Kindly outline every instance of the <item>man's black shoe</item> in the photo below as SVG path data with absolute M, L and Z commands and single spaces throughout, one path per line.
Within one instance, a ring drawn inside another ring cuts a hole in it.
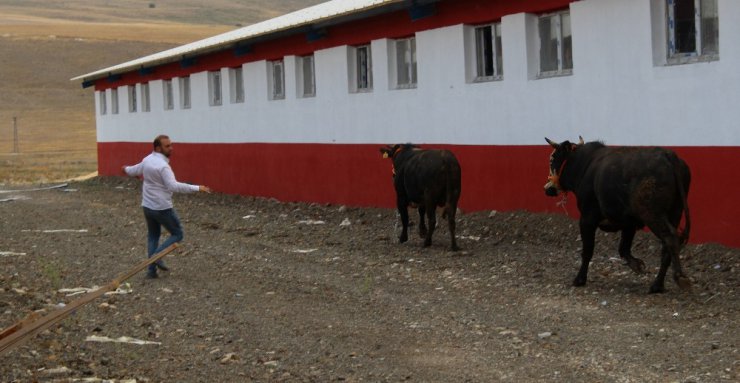
M 155 262 L 156 267 L 160 270 L 165 271 L 169 271 L 169 268 L 163 263 L 165 262 L 160 261 L 156 263 Z

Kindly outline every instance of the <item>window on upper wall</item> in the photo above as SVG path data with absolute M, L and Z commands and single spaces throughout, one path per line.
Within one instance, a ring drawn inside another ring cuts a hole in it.
M 236 68 L 229 68 L 230 97 L 231 103 L 243 103 L 245 98 L 244 86 L 243 73 L 243 67 L 238 67 Z
M 269 90 L 268 96 L 270 100 L 280 100 L 285 98 L 284 77 L 284 65 L 283 60 L 275 60 L 273 61 L 268 61 L 268 86 Z
M 222 89 L 221 74 L 220 70 L 218 71 L 208 71 L 208 81 L 209 103 L 210 106 L 217 106 L 222 105 Z
M 540 16 L 538 21 L 539 43 L 539 55 L 540 59 L 539 72 L 539 77 L 546 77 L 572 74 L 573 65 L 572 56 L 572 41 L 570 15 L 568 11 Z
M 164 101 L 163 105 L 165 110 L 170 110 L 174 109 L 174 105 L 173 86 L 171 78 L 163 81 L 163 89 Z
M 191 105 L 191 97 L 190 76 L 184 77 L 179 77 L 180 97 L 180 105 L 181 109 L 190 109 Z
M 701 61 L 719 60 L 719 26 L 717 0 L 666 0 L 667 21 L 666 26 L 668 39 L 667 43 L 668 63 L 673 64 Z
M 416 88 L 417 84 L 417 72 L 416 45 L 415 36 L 409 38 L 399 39 L 395 40 L 393 44 L 394 50 L 391 56 L 394 65 L 389 66 L 395 70 L 392 75 L 395 81 L 392 83 L 395 89 L 399 89 Z
M 149 83 L 145 83 L 141 84 L 141 95 L 142 111 L 145 112 L 149 112 L 151 108 L 150 107 L 150 96 Z
M 99 99 L 100 115 L 104 115 L 107 114 L 107 103 L 106 90 L 103 90 L 99 92 Z
M 111 113 L 114 114 L 118 114 L 118 89 L 116 88 L 112 88 L 111 91 Z
M 129 85 L 127 88 L 128 92 L 128 96 L 129 112 L 134 114 L 137 110 L 136 85 Z
M 503 61 L 502 54 L 501 23 L 475 27 L 475 58 L 476 68 L 474 80 L 476 82 L 499 80 L 503 78 Z
M 354 47 L 349 47 L 348 56 L 348 65 L 350 80 L 350 92 L 354 93 L 363 92 L 371 92 L 373 87 L 372 70 L 372 63 L 371 46 L 368 44 Z
M 315 96 L 315 80 L 314 59 L 314 55 L 310 55 L 308 56 L 302 56 L 297 58 L 297 85 L 298 97 L 302 98 L 313 97 Z

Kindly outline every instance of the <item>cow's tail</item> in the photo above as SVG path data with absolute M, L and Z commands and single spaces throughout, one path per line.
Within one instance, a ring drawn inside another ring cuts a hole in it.
M 682 210 L 685 217 L 685 225 L 679 236 L 682 245 L 685 245 L 688 241 L 691 227 L 691 223 L 688 204 L 687 200 L 688 188 L 690 181 L 690 173 L 688 173 L 689 177 L 689 180 L 684 180 L 684 176 L 682 173 L 683 168 L 688 169 L 687 165 L 680 159 L 676 158 L 674 162 L 674 175 L 681 200 L 683 209 Z
M 451 167 L 448 172 L 446 186 L 446 197 L 445 206 L 441 218 L 446 219 L 448 215 L 454 217 L 456 211 L 460 193 L 460 182 L 461 172 L 460 167 L 456 160 L 452 162 Z

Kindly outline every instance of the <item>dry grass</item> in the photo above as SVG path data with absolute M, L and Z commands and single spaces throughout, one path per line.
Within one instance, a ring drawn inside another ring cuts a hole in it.
M 234 29 L 236 24 L 249 24 L 321 2 L 321 0 L 214 0 L 207 2 L 192 0 L 176 0 L 109 2 L 86 0 L 57 1 L 35 0 L 16 1 L 0 0 L 0 184 L 41 182 L 61 180 L 95 171 L 97 167 L 93 92 L 89 89 L 82 89 L 80 83 L 68 81 L 72 77 Z M 13 116 L 17 118 L 20 153 L 14 154 Z

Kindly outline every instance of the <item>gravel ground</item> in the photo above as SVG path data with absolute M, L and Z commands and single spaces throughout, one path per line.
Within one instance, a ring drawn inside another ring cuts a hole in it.
M 398 244 L 395 210 L 281 202 L 267 199 L 214 194 L 176 195 L 175 204 L 186 231 L 183 246 L 166 259 L 171 269 L 156 280 L 145 279 L 143 272 L 131 277 L 127 294 L 107 295 L 77 310 L 71 317 L 1 356 L 0 375 L 3 382 L 66 382 L 89 381 L 142 382 L 398 382 L 735 382 L 740 379 L 738 274 L 740 251 L 714 244 L 688 245 L 682 252 L 682 263 L 695 284 L 691 291 L 680 291 L 669 276 L 664 295 L 646 293 L 658 267 L 659 243 L 650 233 L 638 233 L 633 252 L 647 264 L 650 274 L 635 275 L 617 258 L 617 235 L 599 233 L 587 286 L 578 289 L 570 285 L 580 261 L 577 222 L 564 215 L 485 211 L 458 215 L 459 252 L 450 252 L 447 225 L 441 222 L 429 249 L 415 233 L 407 244 Z M 0 194 L 0 228 L 0 327 L 6 328 L 34 311 L 48 312 L 79 297 L 59 292 L 60 288 L 103 286 L 145 258 L 145 227 L 140 202 L 139 180 L 101 176 L 60 189 Z M 154 343 L 140 344 L 91 341 L 90 337 L 131 338 Z

